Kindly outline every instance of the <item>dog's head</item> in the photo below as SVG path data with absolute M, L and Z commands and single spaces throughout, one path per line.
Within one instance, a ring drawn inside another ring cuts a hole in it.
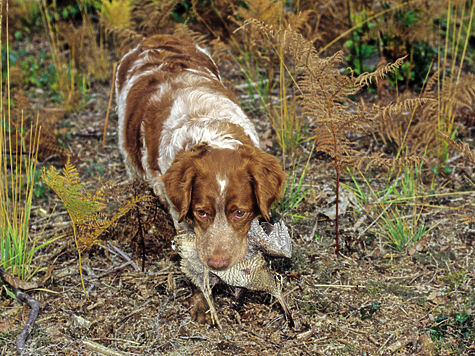
M 211 148 L 206 145 L 197 145 L 190 150 L 179 153 L 168 170 L 162 177 L 167 195 L 179 214 L 179 222 L 188 219 L 193 221 L 199 259 L 213 270 L 223 270 L 243 259 L 247 251 L 247 235 L 251 222 L 256 216 L 261 215 L 268 221 L 270 207 L 279 196 L 285 176 L 277 159 L 255 147 L 243 145 L 236 150 Z

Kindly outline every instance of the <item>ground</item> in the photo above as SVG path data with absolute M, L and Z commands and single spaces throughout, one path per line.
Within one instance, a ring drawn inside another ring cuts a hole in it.
M 350 199 L 350 205 L 340 218 L 341 255 L 336 257 L 334 221 L 317 212 L 331 204 L 334 188 L 334 174 L 326 158 L 313 154 L 304 186 L 314 188 L 298 208 L 299 219 L 286 221 L 292 234 L 293 258 L 271 260 L 273 269 L 285 276 L 284 293 L 296 324 L 294 329 L 289 328 L 280 305 L 270 295 L 250 291 L 237 298 L 232 288 L 222 284 L 214 288 L 215 303 L 224 330 L 192 322 L 189 312 L 190 283 L 180 270 L 178 257 L 171 247 L 172 230 L 165 212 L 149 204 L 132 211 L 109 232 L 101 235 L 101 242 L 82 255 L 82 269 L 87 298 L 81 284 L 78 261 L 69 218 L 58 197 L 49 191 L 35 201 L 31 225 L 33 230 L 42 231 L 48 236 L 65 234 L 64 238 L 42 250 L 35 262 L 42 267 L 37 276 L 51 275 L 41 287 L 27 292 L 41 304 L 41 311 L 26 345 L 31 355 L 374 355 L 463 355 L 475 354 L 473 330 L 475 233 L 457 220 L 454 211 L 473 205 L 473 195 L 468 195 L 441 203 L 444 209 L 426 210 L 425 220 L 439 223 L 414 249 L 400 253 L 374 241 L 368 241 L 362 231 L 373 221 L 351 207 L 350 192 L 343 190 L 342 196 Z M 124 182 L 128 179 L 117 145 L 117 116 L 113 110 L 107 129 L 105 151 L 101 148 L 110 84 L 99 85 L 81 109 L 65 115 L 57 130 L 63 135 L 67 131 L 68 145 L 73 153 L 72 161 L 87 189 L 94 189 L 100 181 Z M 15 355 L 15 341 L 31 310 L 2 292 L 0 296 L 0 354 Z M 266 150 L 277 155 L 279 151 L 267 122 L 255 116 L 255 121 Z M 462 191 L 468 180 L 462 177 L 446 178 L 451 191 Z M 145 270 L 137 225 L 139 217 L 146 240 Z M 53 158 L 39 163 L 39 168 L 65 164 Z M 42 98 L 31 99 L 35 108 L 41 107 Z M 460 159 L 453 164 L 471 172 Z M 373 184 L 384 184 L 375 177 Z M 357 222 L 363 218 L 365 224 L 358 226 Z

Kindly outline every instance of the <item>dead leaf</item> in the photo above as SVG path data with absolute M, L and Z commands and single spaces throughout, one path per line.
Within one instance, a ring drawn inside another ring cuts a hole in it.
M 408 340 L 407 338 L 403 338 L 399 340 L 398 340 L 389 346 L 388 345 L 388 349 L 391 353 L 396 351 L 407 345 L 409 341 Z
M 384 258 L 386 255 L 387 254 L 385 250 L 381 247 L 377 247 L 367 255 L 369 256 L 367 257 L 378 258 Z
M 302 340 L 300 341 L 305 341 L 309 339 L 313 334 L 314 333 L 313 329 L 312 329 L 305 331 L 298 334 L 297 335 L 297 339 Z
M 0 333 L 8 332 L 9 331 L 15 329 L 10 321 L 0 321 Z

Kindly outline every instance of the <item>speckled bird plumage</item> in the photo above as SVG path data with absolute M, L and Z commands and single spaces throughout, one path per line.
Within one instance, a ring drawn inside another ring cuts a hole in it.
M 258 220 L 259 219 L 254 219 L 251 224 L 250 230 L 248 232 L 248 243 L 251 248 L 249 250 L 251 255 L 256 248 L 261 251 L 266 255 L 277 257 L 282 257 L 291 258 L 292 251 L 291 246 L 291 241 L 288 230 L 283 221 L 278 222 L 273 225 L 266 222 L 264 224 L 267 231 L 262 228 Z
M 244 259 L 224 271 L 211 271 L 201 262 L 196 251 L 195 236 L 193 232 L 181 232 L 175 238 L 175 243 L 179 253 L 182 258 L 181 267 L 183 271 L 191 280 L 197 286 L 202 290 L 210 308 L 212 321 L 221 327 L 211 296 L 211 289 L 217 281 L 216 276 L 228 285 L 269 293 L 279 300 L 288 318 L 289 325 L 293 325 L 292 317 L 282 294 L 282 277 L 268 268 L 263 254 L 284 257 L 291 257 L 290 237 L 283 222 L 277 223 L 272 227 L 272 231 L 267 235 L 256 219 L 252 223 L 248 236 L 249 249 Z

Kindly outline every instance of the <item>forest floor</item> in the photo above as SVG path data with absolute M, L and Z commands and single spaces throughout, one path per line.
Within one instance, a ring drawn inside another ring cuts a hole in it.
M 102 244 L 82 254 L 82 269 L 89 300 L 82 289 L 77 255 L 68 214 L 58 197 L 50 189 L 34 202 L 31 230 L 43 231 L 44 237 L 65 234 L 64 238 L 42 250 L 34 264 L 42 266 L 37 276 L 49 275 L 43 286 L 27 292 L 41 304 L 41 312 L 26 344 L 31 355 L 370 355 L 475 355 L 475 346 L 472 327 L 475 303 L 475 230 L 470 230 L 456 219 L 456 210 L 474 208 L 474 194 L 459 196 L 446 195 L 444 202 L 434 201 L 440 208 L 424 210 L 424 220 L 435 226 L 412 250 L 401 253 L 383 246 L 377 239 L 370 241 L 363 231 L 374 219 L 357 209 L 354 196 L 349 190 L 342 188 L 342 199 L 349 204 L 340 217 L 341 256 L 335 256 L 335 222 L 324 214 L 324 209 L 331 206 L 335 188 L 334 171 L 327 165 L 328 159 L 312 153 L 304 183 L 311 191 L 293 213 L 301 217 L 286 221 L 292 236 L 293 254 L 292 259 L 274 259 L 271 267 L 284 276 L 284 294 L 296 324 L 294 329 L 289 328 L 279 303 L 266 293 L 248 292 L 237 300 L 231 287 L 222 284 L 215 287 L 213 294 L 223 329 L 197 324 L 190 319 L 188 302 L 191 292 L 190 283 L 180 270 L 178 257 L 171 247 L 173 230 L 165 213 L 153 204 L 143 204 L 139 210 L 133 210 L 110 231 L 101 236 Z M 72 163 L 77 167 L 80 178 L 90 192 L 104 181 L 126 182 L 127 174 L 118 149 L 116 112 L 112 110 L 107 131 L 105 150 L 101 148 L 105 114 L 108 106 L 110 82 L 93 87 L 92 94 L 81 109 L 63 116 L 55 128 L 72 152 Z M 31 310 L 2 292 L 0 296 L 0 355 L 14 355 L 16 339 Z M 469 190 L 473 167 L 465 167 L 462 158 L 452 160 L 454 171 L 466 173 L 446 177 L 443 186 L 447 193 Z M 263 148 L 279 157 L 280 151 L 266 119 L 251 116 L 259 131 Z M 32 110 L 42 110 L 45 100 L 37 90 L 35 97 L 28 95 Z M 53 165 L 59 168 L 65 163 L 53 158 L 39 163 L 39 169 Z M 146 240 L 145 261 L 142 257 L 140 228 Z M 375 176 L 370 184 L 384 187 L 385 179 Z M 303 145 L 301 155 L 307 157 L 311 150 Z M 233 71 L 225 71 L 228 81 L 233 82 Z M 141 193 L 140 189 L 124 184 L 128 190 Z M 350 185 L 349 177 L 344 176 L 343 181 Z M 302 161 L 295 169 L 302 171 Z

